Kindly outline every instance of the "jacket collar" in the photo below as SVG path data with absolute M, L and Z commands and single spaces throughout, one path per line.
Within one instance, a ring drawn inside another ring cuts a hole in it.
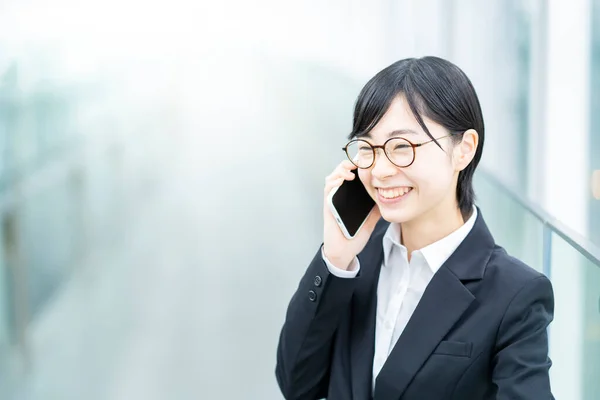
M 474 295 L 463 284 L 468 281 L 481 280 L 484 276 L 486 267 L 495 247 L 495 242 L 484 221 L 480 209 L 472 230 L 437 272 L 427 287 L 416 309 L 389 356 L 377 378 L 374 396 L 375 400 L 401 397 L 415 375 L 439 343 L 461 317 L 475 299 Z
M 482 279 L 488 262 L 495 246 L 494 240 L 485 223 L 480 209 L 477 209 L 477 216 L 472 229 L 465 238 L 435 274 L 425 291 L 414 313 L 388 358 L 376 380 L 375 400 L 400 397 L 414 376 L 438 344 L 470 305 L 474 298 L 463 282 Z M 380 270 L 384 256 L 382 241 L 390 223 L 386 221 L 380 220 L 364 250 L 359 255 L 361 269 L 358 277 L 363 282 L 357 287 L 352 303 L 351 338 L 351 377 L 353 398 L 370 398 L 372 391 L 371 387 L 375 337 L 375 324 L 377 300 L 377 288 Z

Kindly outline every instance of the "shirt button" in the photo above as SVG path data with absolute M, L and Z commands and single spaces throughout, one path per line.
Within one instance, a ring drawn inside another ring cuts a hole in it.
M 316 301 L 317 295 L 315 291 L 311 290 L 308 292 L 308 296 L 309 300 L 313 302 Z
M 320 287 L 322 283 L 322 278 L 318 275 L 316 276 L 315 276 L 314 280 L 314 284 L 316 287 Z

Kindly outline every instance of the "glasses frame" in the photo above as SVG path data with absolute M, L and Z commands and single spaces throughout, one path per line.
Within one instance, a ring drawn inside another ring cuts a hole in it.
M 376 160 L 377 153 L 376 149 L 381 149 L 385 155 L 388 160 L 394 165 L 399 168 L 406 168 L 412 165 L 416 158 L 416 148 L 447 137 L 453 136 L 453 134 L 449 134 L 444 136 L 419 143 L 414 143 L 407 139 L 402 137 L 393 137 L 388 139 L 381 145 L 374 145 L 364 139 L 354 139 L 348 142 L 342 149 L 345 153 L 349 160 L 358 168 L 363 169 L 367 169 L 371 168 L 374 164 Z M 405 141 L 412 147 L 413 155 L 412 159 L 410 163 L 404 166 L 398 165 L 392 161 L 390 157 L 385 150 L 386 145 L 391 141 L 396 139 L 401 139 Z M 361 167 L 356 164 L 348 152 L 348 148 L 350 145 L 360 141 L 365 142 L 370 145 L 373 155 L 372 163 L 367 167 Z

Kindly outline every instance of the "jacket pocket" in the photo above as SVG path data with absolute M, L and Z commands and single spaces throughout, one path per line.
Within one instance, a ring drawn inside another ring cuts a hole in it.
M 432 354 L 465 357 L 470 358 L 472 350 L 473 345 L 469 342 L 447 341 L 441 341 Z

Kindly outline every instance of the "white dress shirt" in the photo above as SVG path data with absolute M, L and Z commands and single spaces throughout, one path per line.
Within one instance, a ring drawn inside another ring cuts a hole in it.
M 478 213 L 474 206 L 474 211 L 466 223 L 446 237 L 419 250 L 413 251 L 409 263 L 407 249 L 400 243 L 401 234 L 400 225 L 396 223 L 390 224 L 383 238 L 383 249 L 384 257 L 377 288 L 377 299 L 375 349 L 373 364 L 373 389 L 376 378 L 415 310 L 427 286 L 435 274 L 470 232 L 475 222 Z M 354 259 L 349 269 L 343 270 L 332 265 L 323 254 L 324 260 L 331 274 L 343 278 L 355 278 L 360 268 L 358 257 Z

